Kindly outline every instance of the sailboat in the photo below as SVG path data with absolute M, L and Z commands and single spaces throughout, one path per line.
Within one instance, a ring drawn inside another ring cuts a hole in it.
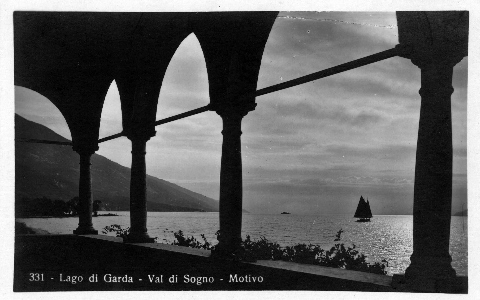
M 372 214 L 369 203 L 368 198 L 366 202 L 362 195 L 361 196 L 355 213 L 353 217 L 358 218 L 357 222 L 370 222 L 370 218 L 372 218 Z

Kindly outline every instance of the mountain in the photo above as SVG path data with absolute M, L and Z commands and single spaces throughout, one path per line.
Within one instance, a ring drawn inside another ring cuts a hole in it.
M 15 142 L 15 198 L 20 199 L 24 197 L 31 198 L 45 197 L 53 199 L 59 199 L 67 201 L 78 195 L 79 165 L 79 155 L 72 150 L 71 146 L 65 146 L 35 143 Z M 129 210 L 130 168 L 124 167 L 100 155 L 94 154 L 91 159 L 92 192 L 94 200 L 101 200 L 105 210 Z M 147 175 L 147 206 L 150 211 L 218 211 L 218 201 L 186 189 L 161 179 Z M 32 139 L 51 140 L 65 142 L 69 141 L 46 127 L 28 120 L 15 114 L 15 139 Z

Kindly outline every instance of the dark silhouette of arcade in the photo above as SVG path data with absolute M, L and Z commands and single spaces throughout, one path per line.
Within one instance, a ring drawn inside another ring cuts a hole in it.
M 435 291 L 439 285 L 450 284 L 456 277 L 449 252 L 450 221 L 452 194 L 452 145 L 451 112 L 452 77 L 453 67 L 467 55 L 468 43 L 468 12 L 446 12 L 397 12 L 399 43 L 395 48 L 335 67 L 257 91 L 257 82 L 263 50 L 278 12 L 133 13 L 51 12 L 14 12 L 15 85 L 26 87 L 47 97 L 62 112 L 71 132 L 73 150 L 80 155 L 80 182 L 79 195 L 81 208 L 78 227 L 74 234 L 98 234 L 92 225 L 92 200 L 90 169 L 90 157 L 99 148 L 98 143 L 124 135 L 132 142 L 132 160 L 130 198 L 131 232 L 126 242 L 135 243 L 153 242 L 147 232 L 146 181 L 145 151 L 147 141 L 155 135 L 155 126 L 208 110 L 216 111 L 223 121 L 223 139 L 220 180 L 220 223 L 219 252 L 227 255 L 237 248 L 241 240 L 242 194 L 241 119 L 256 107 L 256 97 L 392 57 L 401 56 L 410 60 L 421 69 L 421 107 L 416 159 L 414 199 L 414 252 L 404 278 L 397 279 L 415 290 Z M 199 40 L 205 58 L 209 84 L 210 102 L 207 106 L 161 121 L 155 121 L 158 98 L 164 75 L 172 57 L 182 41 L 193 32 Z M 111 137 L 99 140 L 100 117 L 105 96 L 113 79 L 117 84 L 121 101 L 123 132 Z

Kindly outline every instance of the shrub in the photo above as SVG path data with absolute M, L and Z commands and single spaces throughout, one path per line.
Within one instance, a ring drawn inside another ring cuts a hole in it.
M 246 251 L 250 251 L 256 255 L 257 259 L 261 259 L 278 260 L 282 259 L 283 255 L 283 250 L 279 244 L 275 242 L 268 241 L 265 237 L 261 237 L 258 241 L 251 241 L 250 236 L 247 236 L 245 240 L 242 243 L 242 248 L 246 250 Z
M 292 246 L 287 246 L 284 250 L 284 256 L 283 260 L 288 261 L 299 263 L 310 264 L 318 264 L 319 260 L 323 256 L 325 251 L 318 246 L 310 244 L 306 245 L 307 244 L 299 244 Z
M 264 260 L 279 260 L 307 264 L 338 268 L 380 274 L 385 275 L 388 262 L 384 260 L 370 264 L 366 260 L 366 256 L 358 251 L 353 243 L 352 247 L 347 247 L 340 242 L 343 231 L 341 228 L 337 233 L 334 241 L 337 242 L 331 249 L 326 251 L 317 245 L 307 244 L 298 244 L 293 246 L 281 247 L 278 243 L 268 241 L 264 236 L 257 240 L 252 240 L 249 235 L 241 242 L 240 249 L 231 257 L 237 260 L 249 261 Z M 178 232 L 174 232 L 175 241 L 170 244 L 175 245 L 208 250 L 215 251 L 215 246 L 208 242 L 204 234 L 201 235 L 203 242 L 196 240 L 195 236 L 186 237 L 180 229 Z M 103 233 L 115 232 L 117 237 L 127 237 L 130 228 L 123 229 L 120 225 L 114 224 L 103 229 Z M 220 234 L 217 231 L 216 235 Z
M 176 241 L 173 242 L 172 245 L 184 246 L 188 247 L 195 248 L 210 250 L 214 250 L 214 246 L 211 245 L 207 240 L 204 234 L 201 234 L 202 240 L 203 238 L 203 243 L 200 242 L 196 240 L 193 236 L 189 237 L 185 237 L 182 231 L 180 229 L 179 231 L 174 233 L 174 238 L 175 236 Z
M 122 225 L 115 224 L 108 226 L 104 227 L 104 228 L 102 231 L 103 234 L 109 234 L 107 233 L 114 232 L 116 235 L 116 237 L 121 237 L 125 239 L 128 236 L 130 228 L 131 227 L 123 228 L 120 226 Z
M 345 248 L 345 245 L 342 243 L 337 243 L 329 250 L 325 252 L 325 256 L 321 256 L 317 263 L 320 265 L 330 267 L 342 268 L 344 269 L 360 271 L 385 275 L 387 273 L 385 269 L 388 265 L 388 263 L 385 259 L 381 261 L 387 263 L 387 265 L 377 262 L 370 264 L 366 261 L 366 256 L 360 253 L 355 249 L 356 247 L 353 243 L 352 247 Z M 341 230 L 337 233 L 335 241 L 340 241 L 343 230 Z

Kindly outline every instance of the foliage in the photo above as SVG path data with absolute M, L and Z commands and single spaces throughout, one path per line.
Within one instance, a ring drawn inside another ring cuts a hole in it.
M 16 217 L 68 217 L 77 216 L 79 212 L 79 197 L 74 197 L 67 201 L 56 199 L 51 199 L 44 196 L 43 197 L 31 199 L 26 197 L 22 198 L 15 203 L 15 211 Z M 93 203 L 93 212 L 96 217 L 102 201 L 96 199 Z
M 241 259 L 248 261 L 263 260 L 280 260 L 283 256 L 283 251 L 284 251 L 278 243 L 268 241 L 265 237 L 261 237 L 259 241 L 252 241 L 250 236 L 248 234 L 245 240 L 242 241 L 241 246 L 240 255 Z
M 93 204 L 92 210 L 95 217 L 99 216 L 98 215 L 98 211 L 100 210 L 100 204 L 103 202 L 99 200 L 95 200 L 94 199 Z
M 239 259 L 247 261 L 264 260 L 277 260 L 339 268 L 360 271 L 385 275 L 387 273 L 385 269 L 388 265 L 387 260 L 382 260 L 382 263 L 376 262 L 369 264 L 366 260 L 366 256 L 357 250 L 355 244 L 348 248 L 342 243 L 337 243 L 329 250 L 325 251 L 319 245 L 305 244 L 299 244 L 283 248 L 277 243 L 268 241 L 265 237 L 261 237 L 258 241 L 252 241 L 249 235 L 241 244 L 241 249 L 239 253 Z M 336 235 L 335 242 L 340 242 L 343 230 L 339 230 Z
M 67 202 L 68 206 L 69 214 L 74 216 L 78 215 L 79 207 L 79 197 L 74 197 Z
M 102 233 L 105 234 L 112 232 L 116 234 L 116 237 L 120 237 L 125 238 L 127 237 L 129 233 L 130 227 L 124 228 L 120 227 L 122 226 L 117 224 L 112 224 L 114 225 L 107 226 L 103 228 Z
M 56 217 L 61 217 L 74 216 L 78 214 L 78 196 L 66 202 L 62 200 L 56 199 L 52 199 L 45 197 L 31 199 L 25 197 L 15 202 L 15 209 L 16 217 L 45 217 L 49 216 Z
M 370 264 L 366 261 L 366 256 L 355 249 L 356 247 L 354 243 L 351 247 L 344 248 L 346 246 L 342 243 L 336 243 L 331 249 L 325 252 L 325 256 L 321 256 L 318 261 L 319 265 L 330 267 L 334 267 L 346 269 L 373 273 L 380 274 L 385 274 L 387 273 L 385 269 L 388 265 L 388 261 L 384 260 L 381 261 L 387 263 L 387 265 L 377 262 Z M 340 230 L 337 234 L 335 241 L 340 241 L 343 230 Z
M 214 246 L 209 243 L 206 238 L 204 234 L 201 234 L 202 240 L 203 238 L 203 243 L 200 242 L 196 240 L 193 236 L 189 237 L 185 237 L 182 231 L 180 229 L 179 231 L 174 233 L 175 241 L 171 244 L 174 245 L 183 246 L 208 250 L 214 250 Z
M 364 254 L 359 253 L 354 244 L 350 247 L 345 247 L 344 243 L 340 243 L 343 231 L 341 228 L 337 233 L 334 241 L 337 242 L 330 250 L 324 250 L 319 245 L 305 244 L 298 244 L 293 246 L 281 247 L 278 243 L 268 241 L 264 236 L 257 240 L 252 240 L 249 235 L 241 242 L 240 249 L 232 256 L 234 259 L 246 261 L 267 260 L 279 260 L 307 264 L 338 268 L 386 275 L 385 269 L 388 265 L 387 261 L 368 263 Z M 180 230 L 174 233 L 175 240 L 172 245 L 184 246 L 215 251 L 215 246 L 208 242 L 204 234 L 201 235 L 203 242 L 196 240 L 195 236 L 186 237 L 183 232 Z M 117 237 L 124 237 L 128 234 L 129 228 L 124 229 L 119 225 L 115 224 L 104 228 L 103 233 L 115 232 Z
M 112 224 L 114 225 L 107 226 L 103 228 L 102 232 L 103 234 L 107 234 L 111 232 L 115 233 L 115 236 L 118 237 L 125 239 L 127 238 L 130 232 L 130 227 L 122 228 L 122 226 L 117 224 Z M 156 242 L 158 238 L 156 237 L 154 238 L 155 242 Z
M 319 264 L 319 260 L 324 256 L 325 251 L 318 246 L 310 244 L 298 244 L 293 246 L 287 246 L 284 250 L 284 255 L 282 258 L 282 260 L 294 262 L 298 263 L 311 264 Z

